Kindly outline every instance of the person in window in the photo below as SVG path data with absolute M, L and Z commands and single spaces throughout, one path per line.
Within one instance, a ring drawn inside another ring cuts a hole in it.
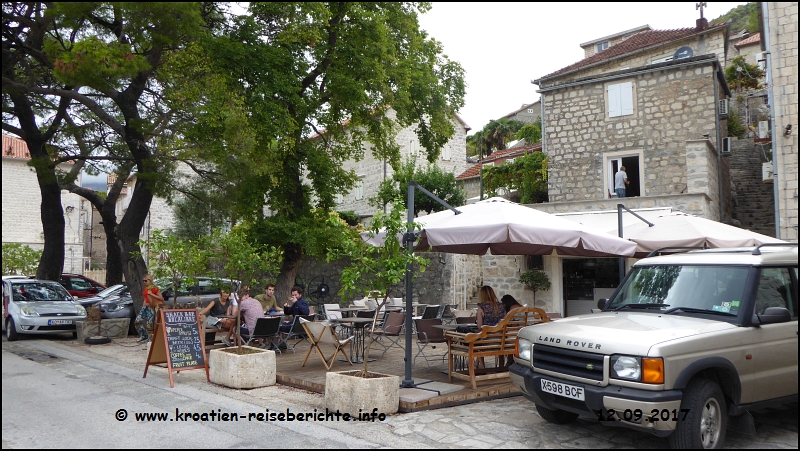
M 626 169 L 624 166 L 620 166 L 619 171 L 615 175 L 615 191 L 617 194 L 618 198 L 626 198 L 626 187 L 630 183 L 627 177 Z
M 143 294 L 144 301 L 143 306 L 136 318 L 134 323 L 139 333 L 140 338 L 138 342 L 147 342 L 149 339 L 148 329 L 152 329 L 156 313 L 156 309 L 164 304 L 164 299 L 157 286 L 153 282 L 153 277 L 149 274 L 145 274 L 141 281 L 145 287 Z
M 479 291 L 479 299 L 476 324 L 480 328 L 485 325 L 488 326 L 495 326 L 505 317 L 506 313 L 505 307 L 498 299 L 493 289 L 489 286 L 483 286 Z M 484 357 L 476 358 L 476 368 L 485 368 Z
M 294 286 L 291 290 L 291 296 L 288 302 L 285 303 L 284 308 L 284 321 L 280 327 L 280 332 L 290 332 L 294 318 L 294 315 L 309 315 L 310 310 L 309 305 L 303 296 L 304 290 L 298 286 Z

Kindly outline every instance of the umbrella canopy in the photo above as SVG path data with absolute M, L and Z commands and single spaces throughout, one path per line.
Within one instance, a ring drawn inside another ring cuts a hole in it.
M 766 243 L 783 243 L 784 241 L 754 232 L 707 219 L 683 213 L 676 212 L 660 216 L 649 220 L 655 225 L 651 227 L 644 223 L 633 224 L 623 228 L 623 237 L 637 243 L 637 254 L 647 253 L 660 248 L 671 246 L 693 246 L 713 248 L 726 248 L 755 246 Z
M 560 255 L 583 256 L 632 256 L 637 248 L 634 243 L 600 232 L 592 232 L 580 224 L 499 198 L 493 198 L 457 208 L 462 212 L 457 215 L 452 211 L 446 210 L 415 219 L 425 228 L 415 249 L 453 253 L 482 255 L 489 251 L 494 255 L 550 255 L 555 249 Z M 379 245 L 383 237 L 379 236 L 368 241 Z

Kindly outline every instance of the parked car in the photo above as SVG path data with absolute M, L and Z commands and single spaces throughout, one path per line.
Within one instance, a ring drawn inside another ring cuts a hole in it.
M 82 275 L 76 274 L 63 273 L 60 282 L 63 287 L 67 289 L 70 294 L 79 298 L 93 297 L 106 288 L 103 284 Z
M 565 425 L 581 415 L 598 418 L 604 425 L 626 427 L 668 438 L 673 448 L 722 448 L 730 416 L 744 415 L 749 409 L 780 405 L 798 398 L 798 257 L 797 242 L 779 246 L 763 245 L 756 248 L 710 250 L 640 259 L 610 299 L 602 299 L 597 303 L 602 312 L 565 318 L 521 329 L 517 337 L 515 362 L 510 368 L 511 381 L 533 403 L 543 420 Z
M 87 309 L 91 309 L 95 304 L 100 304 L 101 314 L 101 319 L 107 319 L 130 318 L 129 334 L 135 334 L 136 330 L 134 324 L 136 313 L 128 286 L 124 284 L 116 284 L 102 291 L 95 296 L 77 300 Z
M 223 279 L 207 277 L 198 277 L 195 284 L 187 287 L 185 283 L 180 284 L 177 291 L 179 305 L 192 302 L 196 302 L 200 305 L 204 305 L 209 301 L 219 298 L 220 289 L 224 288 L 228 290 L 237 290 L 239 285 L 239 281 L 233 281 L 230 279 Z M 171 279 L 164 278 L 154 281 L 161 291 L 167 305 L 172 306 L 175 301 L 175 290 Z
M 3 321 L 2 326 L 9 341 L 17 340 L 20 334 L 51 334 L 72 333 L 73 337 L 77 337 L 76 328 L 76 321 L 86 320 L 86 311 L 64 287 L 55 282 L 51 281 L 32 279 L 13 279 L 2 280 L 3 306 Z

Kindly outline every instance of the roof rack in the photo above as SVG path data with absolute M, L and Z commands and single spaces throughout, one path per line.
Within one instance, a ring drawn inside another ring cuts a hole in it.
M 761 248 L 764 247 L 779 247 L 794 246 L 798 246 L 798 242 L 787 242 L 785 243 L 765 243 L 760 245 L 755 248 L 752 252 L 753 255 L 761 255 Z
M 668 246 L 670 247 L 665 247 L 657 249 L 648 254 L 646 257 L 647 258 L 659 255 L 663 252 L 669 250 L 682 250 L 705 249 L 709 249 L 705 246 Z

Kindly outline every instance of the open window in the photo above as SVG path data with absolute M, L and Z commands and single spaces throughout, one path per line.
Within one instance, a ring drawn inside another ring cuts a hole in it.
M 604 155 L 605 171 L 604 178 L 605 180 L 606 196 L 615 196 L 615 175 L 623 165 L 626 169 L 627 177 L 630 183 L 626 188 L 626 197 L 640 197 L 644 196 L 644 192 L 643 183 L 644 179 L 643 154 L 641 150 L 635 151 L 611 152 Z

